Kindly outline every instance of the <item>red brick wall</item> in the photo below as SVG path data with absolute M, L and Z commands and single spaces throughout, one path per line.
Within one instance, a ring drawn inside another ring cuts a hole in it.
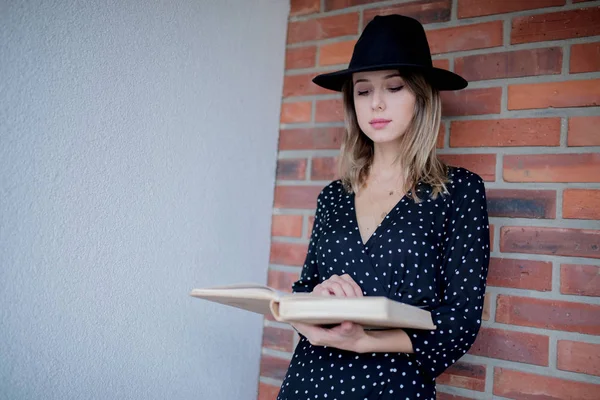
M 397 12 L 415 17 L 425 25 L 436 64 L 456 71 L 470 81 L 468 90 L 444 94 L 444 122 L 439 141 L 439 152 L 449 164 L 464 166 L 480 174 L 487 182 L 493 245 L 484 326 L 470 353 L 438 379 L 439 399 L 491 398 L 492 394 L 510 399 L 599 399 L 600 387 L 600 113 L 600 1 L 571 0 L 429 0 L 405 1 L 341 0 L 292 0 L 287 42 L 279 151 L 268 284 L 289 292 L 291 283 L 297 278 L 305 256 L 317 194 L 324 185 L 335 178 L 334 167 L 343 127 L 339 95 L 314 86 L 309 80 L 318 73 L 345 67 L 360 31 L 374 15 Z M 265 319 L 259 399 L 274 399 L 285 373 L 297 337 L 287 326 Z

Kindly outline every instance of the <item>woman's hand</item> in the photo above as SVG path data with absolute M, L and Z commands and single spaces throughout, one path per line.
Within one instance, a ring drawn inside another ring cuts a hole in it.
M 347 321 L 330 329 L 308 324 L 300 323 L 293 323 L 292 326 L 300 333 L 305 336 L 310 343 L 314 346 L 324 346 L 333 347 L 344 350 L 357 352 L 361 352 L 361 345 L 367 338 L 367 334 L 361 325 Z
M 345 320 L 343 323 L 330 329 L 308 324 L 300 323 L 293 323 L 292 325 L 300 334 L 304 335 L 311 344 L 315 346 L 328 346 L 350 351 L 359 351 L 360 344 L 367 336 L 362 326 Z M 334 275 L 314 287 L 312 294 L 324 296 L 353 297 L 362 297 L 363 293 L 360 287 L 347 273 L 341 276 Z
M 340 276 L 334 274 L 329 278 L 323 282 L 315 286 L 312 292 L 312 294 L 328 296 L 332 295 L 342 297 L 363 297 L 363 292 L 359 285 L 347 274 Z

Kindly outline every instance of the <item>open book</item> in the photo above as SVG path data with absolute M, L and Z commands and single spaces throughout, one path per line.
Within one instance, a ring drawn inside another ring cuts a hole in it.
M 431 330 L 435 329 L 430 312 L 419 307 L 395 301 L 383 296 L 346 297 L 326 296 L 320 296 L 304 293 L 283 293 L 267 286 L 255 284 L 239 284 L 191 290 L 190 296 L 265 315 L 272 315 L 276 321 L 287 323 L 298 322 L 319 325 L 331 325 L 338 324 L 344 321 L 351 321 L 362 325 L 367 329 L 408 328 Z

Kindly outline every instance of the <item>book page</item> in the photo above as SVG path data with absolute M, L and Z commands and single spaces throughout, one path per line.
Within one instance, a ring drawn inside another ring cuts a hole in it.
M 266 315 L 270 313 L 270 302 L 278 302 L 281 297 L 289 296 L 288 294 L 263 285 L 252 283 L 242 283 L 230 285 L 218 286 L 204 288 L 192 289 L 190 296 L 202 299 L 227 305 Z

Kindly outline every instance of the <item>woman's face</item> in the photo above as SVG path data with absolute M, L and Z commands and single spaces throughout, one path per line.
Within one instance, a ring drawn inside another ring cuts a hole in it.
M 353 74 L 354 90 L 353 94 L 356 114 L 360 128 L 373 142 L 378 143 L 392 142 L 400 138 L 405 132 L 413 117 L 416 99 L 414 94 L 408 89 L 398 71 L 393 70 L 362 72 Z

